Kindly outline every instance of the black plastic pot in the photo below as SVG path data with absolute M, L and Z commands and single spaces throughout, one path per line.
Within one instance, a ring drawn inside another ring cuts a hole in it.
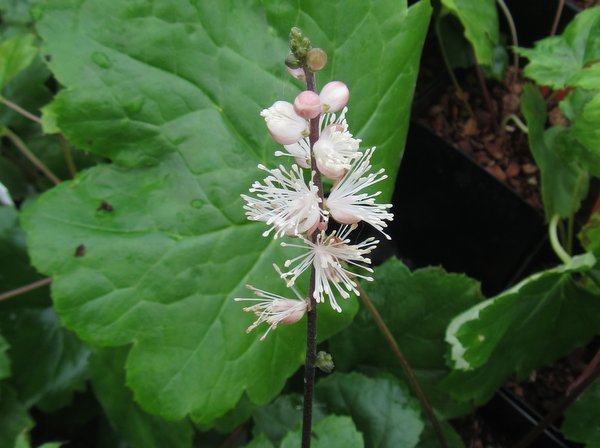
M 481 282 L 484 293 L 489 296 L 501 291 L 510 283 L 516 281 L 519 273 L 525 274 L 525 267 L 546 243 L 546 229 L 543 218 L 511 190 L 462 153 L 421 125 L 412 122 L 403 159 L 398 175 L 395 194 L 393 198 L 395 221 L 392 231 L 397 255 L 406 260 L 414 267 L 440 265 L 450 272 L 463 272 Z

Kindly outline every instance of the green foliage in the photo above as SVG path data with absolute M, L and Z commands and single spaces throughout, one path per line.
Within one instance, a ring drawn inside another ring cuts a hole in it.
M 364 437 L 365 447 L 375 447 L 386 448 L 403 447 L 410 448 L 416 446 L 424 427 L 421 415 L 419 402 L 411 396 L 407 385 L 393 377 L 372 378 L 356 373 L 348 374 L 335 374 L 321 380 L 316 387 L 315 393 L 318 400 L 326 405 L 329 414 L 350 416 Z
M 286 380 L 303 361 L 303 325 L 279 329 L 262 343 L 242 331 L 252 321 L 231 298 L 245 294 L 243 286 L 248 283 L 283 293 L 270 264 L 290 255 L 275 243 L 259 237 L 263 226 L 246 222 L 239 196 L 257 176 L 256 163 L 274 164 L 273 148 L 258 111 L 283 95 L 290 100 L 298 88 L 287 78 L 282 64 L 290 25 L 298 25 L 328 52 L 331 63 L 321 79 L 342 78 L 362 101 L 350 104 L 349 120 L 363 141 L 379 146 L 378 164 L 387 168 L 392 178 L 399 162 L 408 122 L 409 100 L 431 7 L 423 1 L 406 11 L 406 4 L 393 1 L 356 4 L 348 15 L 330 14 L 337 2 L 302 7 L 286 2 L 265 2 L 264 9 L 255 5 L 237 6 L 232 16 L 228 2 L 208 5 L 177 1 L 158 9 L 150 3 L 116 3 L 106 0 L 66 3 L 57 1 L 45 5 L 38 26 L 53 73 L 65 87 L 52 106 L 59 127 L 75 145 L 112 159 L 113 165 L 98 166 L 46 193 L 25 211 L 23 219 L 35 267 L 54 277 L 53 292 L 56 308 L 64 323 L 93 345 L 133 345 L 126 362 L 127 382 L 143 409 L 177 420 L 190 413 L 196 422 L 209 423 L 233 407 L 245 391 L 251 402 L 264 403 L 276 396 Z M 326 339 L 351 321 L 357 302 L 348 301 L 341 316 L 321 306 L 319 335 Z M 324 24 L 334 34 L 326 35 L 318 26 Z M 383 188 L 389 198 L 393 181 Z M 380 70 L 380 60 L 386 60 L 386 70 Z M 105 200 L 111 210 L 99 207 Z
M 34 36 L 26 34 L 24 35 L 18 35 L 0 43 L 0 89 L 4 88 L 17 74 L 31 64 L 37 53 L 37 48 L 33 46 Z
M 527 377 L 531 371 L 547 364 L 567 354 L 576 347 L 583 345 L 593 338 L 600 326 L 600 297 L 585 288 L 574 279 L 572 274 L 587 271 L 595 264 L 595 258 L 590 254 L 574 257 L 569 264 L 536 274 L 497 296 L 487 300 L 454 318 L 447 330 L 446 339 L 451 345 L 451 361 L 455 369 L 442 384 L 457 399 L 471 401 L 476 404 L 481 404 L 488 400 L 511 373 L 515 372 L 519 380 Z
M 82 388 L 87 375 L 87 361 L 89 353 L 76 336 L 62 328 L 53 310 L 49 308 L 20 308 L 7 310 L 0 315 L 0 328 L 11 346 L 10 354 L 12 369 L 11 385 L 16 389 L 23 404 L 28 407 L 35 404 L 46 409 L 55 409 L 64 405 L 70 401 L 73 390 Z
M 184 448 L 192 446 L 193 430 L 189 422 L 168 422 L 144 412 L 134 403 L 133 394 L 125 387 L 125 372 L 124 365 L 128 351 L 126 347 L 115 349 L 99 349 L 95 351 L 91 359 L 90 369 L 94 391 L 111 423 L 127 443 L 133 447 L 155 448 L 170 447 Z
M 0 380 L 1 380 L 10 376 L 11 370 L 10 360 L 6 353 L 9 348 L 9 344 L 7 342 L 5 338 L 0 335 Z
M 0 385 L 0 446 L 8 448 L 14 447 L 19 437 L 25 437 L 25 434 L 33 423 L 28 416 L 26 408 L 18 399 L 16 392 L 3 381 Z
M 600 7 L 594 7 L 581 11 L 567 27 L 562 35 L 549 37 L 537 42 L 533 49 L 518 48 L 518 52 L 530 60 L 524 69 L 524 74 L 541 85 L 545 85 L 558 89 L 577 85 L 584 73 L 593 68 L 594 72 L 598 70 L 593 66 L 600 58 Z
M 598 405 L 600 398 L 600 379 L 596 379 L 584 392 L 581 397 L 570 406 L 565 413 L 565 419 L 561 427 L 562 432 L 568 439 L 585 444 L 589 448 L 600 446 L 600 408 Z
M 313 435 L 311 443 L 311 447 L 318 448 L 329 448 L 337 446 L 348 448 L 361 448 L 365 446 L 363 440 L 362 434 L 358 432 L 351 418 L 344 416 L 339 416 L 331 415 L 321 420 L 314 425 L 312 431 Z M 281 443 L 280 448 L 299 448 L 301 444 L 300 430 L 288 433 Z
M 400 261 L 393 259 L 376 268 L 373 283 L 364 284 L 365 290 L 379 311 L 414 370 L 428 397 L 438 411 L 448 418 L 465 413 L 469 408 L 450 399 L 437 385 L 449 372 L 445 359 L 446 345 L 443 340 L 446 328 L 454 316 L 476 304 L 482 298 L 478 283 L 463 275 L 449 274 L 438 268 L 421 269 L 412 273 Z M 337 368 L 347 370 L 362 365 L 382 367 L 402 376 L 400 366 L 367 310 L 361 309 L 352 325 L 330 341 L 331 348 Z
M 446 11 L 456 16 L 460 21 L 464 29 L 465 38 L 471 43 L 478 63 L 483 65 L 492 66 L 497 58 L 495 55 L 496 49 L 500 44 L 499 37 L 499 28 L 496 4 L 494 0 L 440 0 Z
M 579 207 L 588 190 L 589 178 L 587 170 L 576 160 L 563 153 L 573 149 L 573 145 L 569 145 L 569 129 L 561 127 L 552 127 L 546 130 L 544 129 L 547 116 L 545 102 L 539 90 L 532 85 L 525 85 L 523 94 L 521 98 L 521 109 L 526 119 L 529 131 L 528 136 L 530 148 L 541 174 L 541 190 L 547 222 L 556 214 L 564 218 L 570 217 Z

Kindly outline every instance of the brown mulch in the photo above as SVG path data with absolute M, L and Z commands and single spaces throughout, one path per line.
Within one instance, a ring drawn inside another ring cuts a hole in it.
M 539 186 L 539 173 L 528 146 L 527 136 L 511 123 L 503 130 L 500 125 L 502 118 L 510 114 L 519 115 L 520 98 L 523 82 L 519 75 L 515 78 L 509 70 L 504 82 L 487 81 L 493 112 L 489 109 L 482 93 L 475 71 L 467 72 L 461 83 L 465 96 L 464 101 L 458 97 L 454 87 L 450 85 L 435 104 L 431 106 L 426 114 L 420 121 L 432 129 L 439 136 L 448 141 L 483 167 L 491 174 L 514 190 L 535 209 L 542 209 L 542 204 Z M 469 113 L 465 105 L 467 100 L 474 114 Z

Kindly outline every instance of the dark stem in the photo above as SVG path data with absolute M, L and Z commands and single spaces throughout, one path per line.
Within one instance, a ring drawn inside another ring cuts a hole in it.
M 1 301 L 24 294 L 28 292 L 47 285 L 51 283 L 53 278 L 48 277 L 43 279 L 42 279 L 27 285 L 8 291 L 4 293 L 0 294 L 0 301 Z
M 473 56 L 475 61 L 475 65 L 477 76 L 484 99 L 487 108 L 491 116 L 491 120 L 493 124 L 494 130 L 498 131 L 498 122 L 495 108 L 491 98 L 481 66 L 477 62 L 473 52 Z
M 600 368 L 597 367 L 600 362 L 600 349 L 586 368 L 578 378 L 568 388 L 566 394 L 539 423 L 514 446 L 514 448 L 524 448 L 528 446 L 545 430 L 559 417 L 563 414 L 566 409 L 571 405 L 594 380 L 600 376 Z
M 448 448 L 448 445 L 439 422 L 431 406 L 418 381 L 410 364 L 402 352 L 393 335 L 389 329 L 375 306 L 370 299 L 368 295 L 362 287 L 358 284 L 358 289 L 360 294 L 360 298 L 372 316 L 376 324 L 381 332 L 398 360 L 405 375 L 412 389 L 417 396 L 426 415 L 433 429 L 439 444 L 442 448 Z
M 315 287 L 315 269 L 313 265 L 311 268 L 310 285 L 308 294 L 309 306 L 307 314 L 307 344 L 305 365 L 304 388 L 303 416 L 302 433 L 302 448 L 309 448 L 311 444 L 313 396 L 315 376 L 316 352 L 317 312 L 316 301 L 314 297 Z M 313 151 L 313 147 L 319 136 L 319 115 L 315 118 L 310 120 L 310 134 L 309 138 L 311 151 L 311 161 L 312 179 L 314 184 L 318 189 L 319 196 L 321 200 L 320 206 L 323 207 L 323 198 L 324 198 L 321 175 L 317 168 Z M 306 66 L 304 69 L 306 78 L 307 90 L 315 92 L 315 76 Z M 317 230 L 312 234 L 311 239 L 313 243 L 315 242 L 320 230 Z
M 559 0 L 559 2 L 554 19 L 550 33 L 550 37 L 556 34 L 561 15 L 564 7 L 565 0 Z

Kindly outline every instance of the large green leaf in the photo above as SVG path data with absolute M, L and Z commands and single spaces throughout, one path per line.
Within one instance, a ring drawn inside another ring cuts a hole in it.
M 177 448 L 192 447 L 193 429 L 189 422 L 167 422 L 158 417 L 143 412 L 133 401 L 133 394 L 125 387 L 125 375 L 124 364 L 127 354 L 127 348 L 120 348 L 116 349 L 103 349 L 95 351 L 91 359 L 90 368 L 94 391 L 112 424 L 120 435 L 133 447 L 156 448 L 170 447 Z
M 442 5 L 451 13 L 457 17 L 463 25 L 465 38 L 472 44 L 478 64 L 491 65 L 494 61 L 494 55 L 495 49 L 499 44 L 499 28 L 496 4 L 494 0 L 441 0 Z
M 565 412 L 565 419 L 560 429 L 567 438 L 574 441 L 583 443 L 590 448 L 600 446 L 600 408 L 598 404 L 600 400 L 600 379 L 596 379 L 584 392 L 580 398 Z
M 54 73 L 65 87 L 53 107 L 59 127 L 80 147 L 111 158 L 114 164 L 96 167 L 45 194 L 26 211 L 24 220 L 35 266 L 54 277 L 53 294 L 57 310 L 65 324 L 91 343 L 102 345 L 133 344 L 126 364 L 128 384 L 143 409 L 177 420 L 190 413 L 196 421 L 208 423 L 234 406 L 245 390 L 251 401 L 262 404 L 273 398 L 304 359 L 303 324 L 279 328 L 261 344 L 256 334 L 243 334 L 251 320 L 231 298 L 248 294 L 243 287 L 246 283 L 284 293 L 270 265 L 290 255 L 275 242 L 259 237 L 264 226 L 246 222 L 239 197 L 259 175 L 256 163 L 274 164 L 272 143 L 258 112 L 279 98 L 290 100 L 298 90 L 283 68 L 288 28 L 297 24 L 329 53 L 330 63 L 322 79 L 343 78 L 352 90 L 350 124 L 366 143 L 379 145 L 379 161 L 393 174 L 400 159 L 408 121 L 409 102 L 431 7 L 423 1 L 407 10 L 404 1 L 359 2 L 341 14 L 333 14 L 341 3 L 249 2 L 191 3 L 181 0 L 158 5 L 151 1 L 117 2 L 106 0 L 55 1 L 45 7 L 39 26 Z M 319 336 L 324 339 L 348 324 L 356 308 L 356 301 L 348 301 L 341 316 L 321 306 Z M 393 182 L 383 187 L 389 198 Z
M 364 285 L 366 291 L 387 324 L 403 352 L 410 362 L 429 398 L 438 410 L 448 418 L 465 412 L 469 408 L 453 401 L 436 386 L 440 380 L 448 374 L 449 370 L 444 359 L 446 346 L 443 340 L 446 328 L 454 316 L 476 304 L 482 298 L 478 283 L 463 275 L 448 274 L 439 268 L 420 269 L 412 273 L 400 261 L 393 259 L 376 268 L 373 283 Z M 353 324 L 330 341 L 330 347 L 337 369 L 348 370 L 362 364 L 375 365 L 402 375 L 400 365 L 366 309 L 361 309 Z
M 560 266 L 554 269 L 535 274 L 494 298 L 489 299 L 457 316 L 448 327 L 446 339 L 451 345 L 451 361 L 456 369 L 444 382 L 444 386 L 457 398 L 480 404 L 488 400 L 512 372 L 516 372 L 517 379 L 524 379 L 533 370 L 557 359 L 590 340 L 600 328 L 600 296 L 589 291 L 572 278 L 572 274 L 589 270 L 596 262 L 591 253 L 573 258 L 569 264 Z
M 311 447 L 318 448 L 345 447 L 343 448 L 361 448 L 365 446 L 363 440 L 362 434 L 358 432 L 351 418 L 346 416 L 337 416 L 333 415 L 325 418 L 313 425 L 312 432 Z M 288 434 L 281 443 L 280 448 L 299 448 L 301 445 L 301 432 L 298 430 Z
M 581 201 L 587 193 L 589 181 L 589 177 L 587 172 L 574 157 L 567 157 L 561 153 L 577 148 L 566 148 L 568 128 L 554 127 L 547 130 L 544 129 L 547 116 L 545 102 L 537 87 L 527 84 L 521 97 L 521 107 L 529 129 L 528 136 L 530 148 L 541 173 L 541 188 L 546 218 L 549 222 L 556 213 L 564 218 L 568 218 L 579 208 Z
M 581 72 L 588 70 L 591 64 L 597 62 L 600 58 L 600 7 L 593 7 L 579 13 L 567 27 L 561 36 L 552 36 L 537 42 L 533 49 L 518 48 L 519 53 L 530 60 L 524 70 L 524 74 L 541 85 L 547 85 L 557 89 L 563 88 L 570 85 L 575 85 L 580 82 Z
M 337 415 L 349 415 L 363 435 L 366 448 L 388 448 L 401 447 L 410 448 L 416 446 L 424 427 L 420 414 L 420 403 L 410 395 L 408 386 L 393 377 L 371 378 L 357 373 L 345 374 L 338 373 L 321 380 L 317 385 L 315 391 L 316 397 L 327 406 L 328 412 Z

